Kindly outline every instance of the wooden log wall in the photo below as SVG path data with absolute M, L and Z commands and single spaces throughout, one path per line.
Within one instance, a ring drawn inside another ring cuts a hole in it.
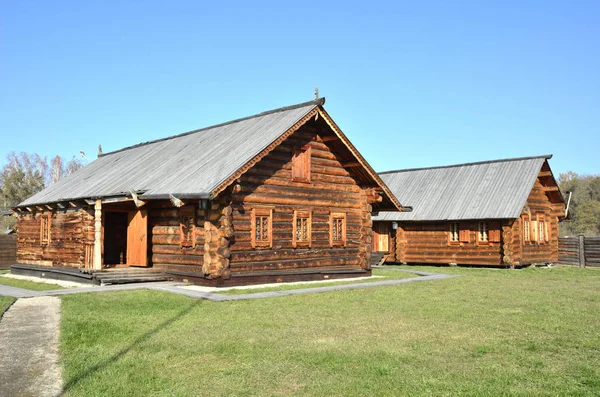
M 0 235 L 0 269 L 9 269 L 11 265 L 17 263 L 17 254 L 16 256 L 17 248 L 17 234 L 11 234 L 9 235 Z
M 195 227 L 194 247 L 181 247 L 180 224 L 181 219 L 179 209 L 171 206 L 169 202 L 155 203 L 148 208 L 151 251 L 151 265 L 160 270 L 167 270 L 203 274 L 205 247 L 205 229 L 204 224 L 207 219 L 206 214 L 211 211 L 198 209 L 197 201 L 189 204 L 194 206 L 196 212 Z
M 583 267 L 600 267 L 600 237 L 591 237 L 578 236 L 574 237 L 559 237 L 559 258 L 558 262 L 561 264 L 571 265 Z
M 478 233 L 478 221 L 460 223 L 469 223 L 469 241 L 458 245 L 450 245 L 448 237 L 450 226 L 448 222 L 434 222 L 400 223 L 396 233 L 396 260 L 402 263 L 458 264 L 475 265 L 504 266 L 502 243 L 493 243 L 481 244 L 477 243 Z M 502 222 L 501 227 L 506 224 Z
M 371 245 L 371 209 L 363 190 L 330 149 L 316 134 L 300 129 L 249 170 L 239 179 L 237 192 L 232 195 L 232 215 L 234 234 L 231 240 L 230 268 L 232 273 L 246 273 L 286 269 L 298 269 L 342 267 L 353 268 L 367 268 Z M 253 248 L 251 241 L 251 210 L 262 206 L 273 208 L 272 248 Z M 293 247 L 292 239 L 294 210 L 312 210 L 312 240 L 310 247 Z M 292 181 L 291 161 L 294 149 L 298 147 L 311 147 L 311 183 Z M 330 211 L 346 213 L 346 247 L 330 247 L 329 232 L 329 221 Z
M 559 227 L 559 217 L 564 216 L 565 206 L 563 203 L 552 203 L 545 190 L 545 176 L 539 176 L 536 181 L 523 210 L 521 214 L 530 216 L 530 220 L 536 221 L 536 214 L 543 214 L 548 227 L 548 241 L 539 245 L 532 237 L 531 242 L 525 242 L 523 236 L 523 223 L 522 218 L 515 220 L 512 229 L 512 239 L 510 240 L 512 252 L 512 260 L 515 265 L 523 265 L 537 263 L 554 263 L 558 262 L 559 251 L 558 247 Z M 544 172 L 543 167 L 540 175 Z
M 43 211 L 18 216 L 17 263 L 55 266 L 78 267 L 83 265 L 85 261 L 85 243 L 93 240 L 93 214 L 88 210 L 80 208 L 73 208 L 63 210 Z M 50 214 L 50 244 L 41 244 L 41 217 Z

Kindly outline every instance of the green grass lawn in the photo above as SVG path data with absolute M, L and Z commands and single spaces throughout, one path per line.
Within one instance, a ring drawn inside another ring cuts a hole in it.
M 0 284 L 9 286 L 31 290 L 36 291 L 41 291 L 50 290 L 62 289 L 64 288 L 56 284 L 49 283 L 43 282 L 35 282 L 26 280 L 22 280 L 16 279 L 0 276 Z
M 382 281 L 394 279 L 414 278 L 419 276 L 414 274 L 382 269 L 373 269 L 372 275 L 377 277 L 355 280 L 334 281 L 323 283 L 319 282 L 315 283 L 287 284 L 283 283 L 280 285 L 260 288 L 232 289 L 216 291 L 216 293 L 227 295 L 234 295 L 264 292 L 282 291 L 287 290 L 301 289 L 322 287 L 349 284 L 357 284 L 361 283 Z
M 0 297 L 0 316 L 3 314 L 16 299 L 11 297 L 1 296 Z
M 498 270 L 458 268 L 410 268 L 457 274 L 456 278 L 392 286 L 258 300 L 223 302 L 196 300 L 177 295 L 141 290 L 137 291 L 63 296 L 61 332 L 61 352 L 66 395 L 75 396 L 127 395 L 132 396 L 270 396 L 293 395 L 324 396 L 417 396 L 428 395 L 457 396 L 598 396 L 600 392 L 600 270 L 573 268 Z

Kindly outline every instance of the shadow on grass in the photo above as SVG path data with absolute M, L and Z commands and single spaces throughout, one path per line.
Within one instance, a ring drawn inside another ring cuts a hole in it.
M 93 366 L 80 375 L 72 379 L 64 385 L 60 395 L 61 396 L 72 388 L 78 383 L 88 377 L 114 363 L 124 356 L 137 346 L 141 344 L 149 339 L 160 331 L 168 327 L 188 314 L 203 301 L 197 300 L 174 316 L 166 320 L 137 338 L 128 346 L 124 348 L 111 357 Z

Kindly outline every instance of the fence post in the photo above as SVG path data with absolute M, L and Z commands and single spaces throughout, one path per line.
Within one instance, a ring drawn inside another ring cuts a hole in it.
M 577 243 L 578 249 L 579 267 L 586 267 L 585 258 L 584 235 L 579 235 L 578 238 L 578 245 Z

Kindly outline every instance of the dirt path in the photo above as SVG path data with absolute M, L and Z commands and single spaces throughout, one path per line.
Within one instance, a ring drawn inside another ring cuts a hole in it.
M 2 396 L 56 396 L 60 394 L 62 382 L 60 368 L 58 364 L 59 323 L 60 317 L 60 299 L 56 297 L 39 297 L 18 299 L 3 316 L 0 322 L 0 388 Z

